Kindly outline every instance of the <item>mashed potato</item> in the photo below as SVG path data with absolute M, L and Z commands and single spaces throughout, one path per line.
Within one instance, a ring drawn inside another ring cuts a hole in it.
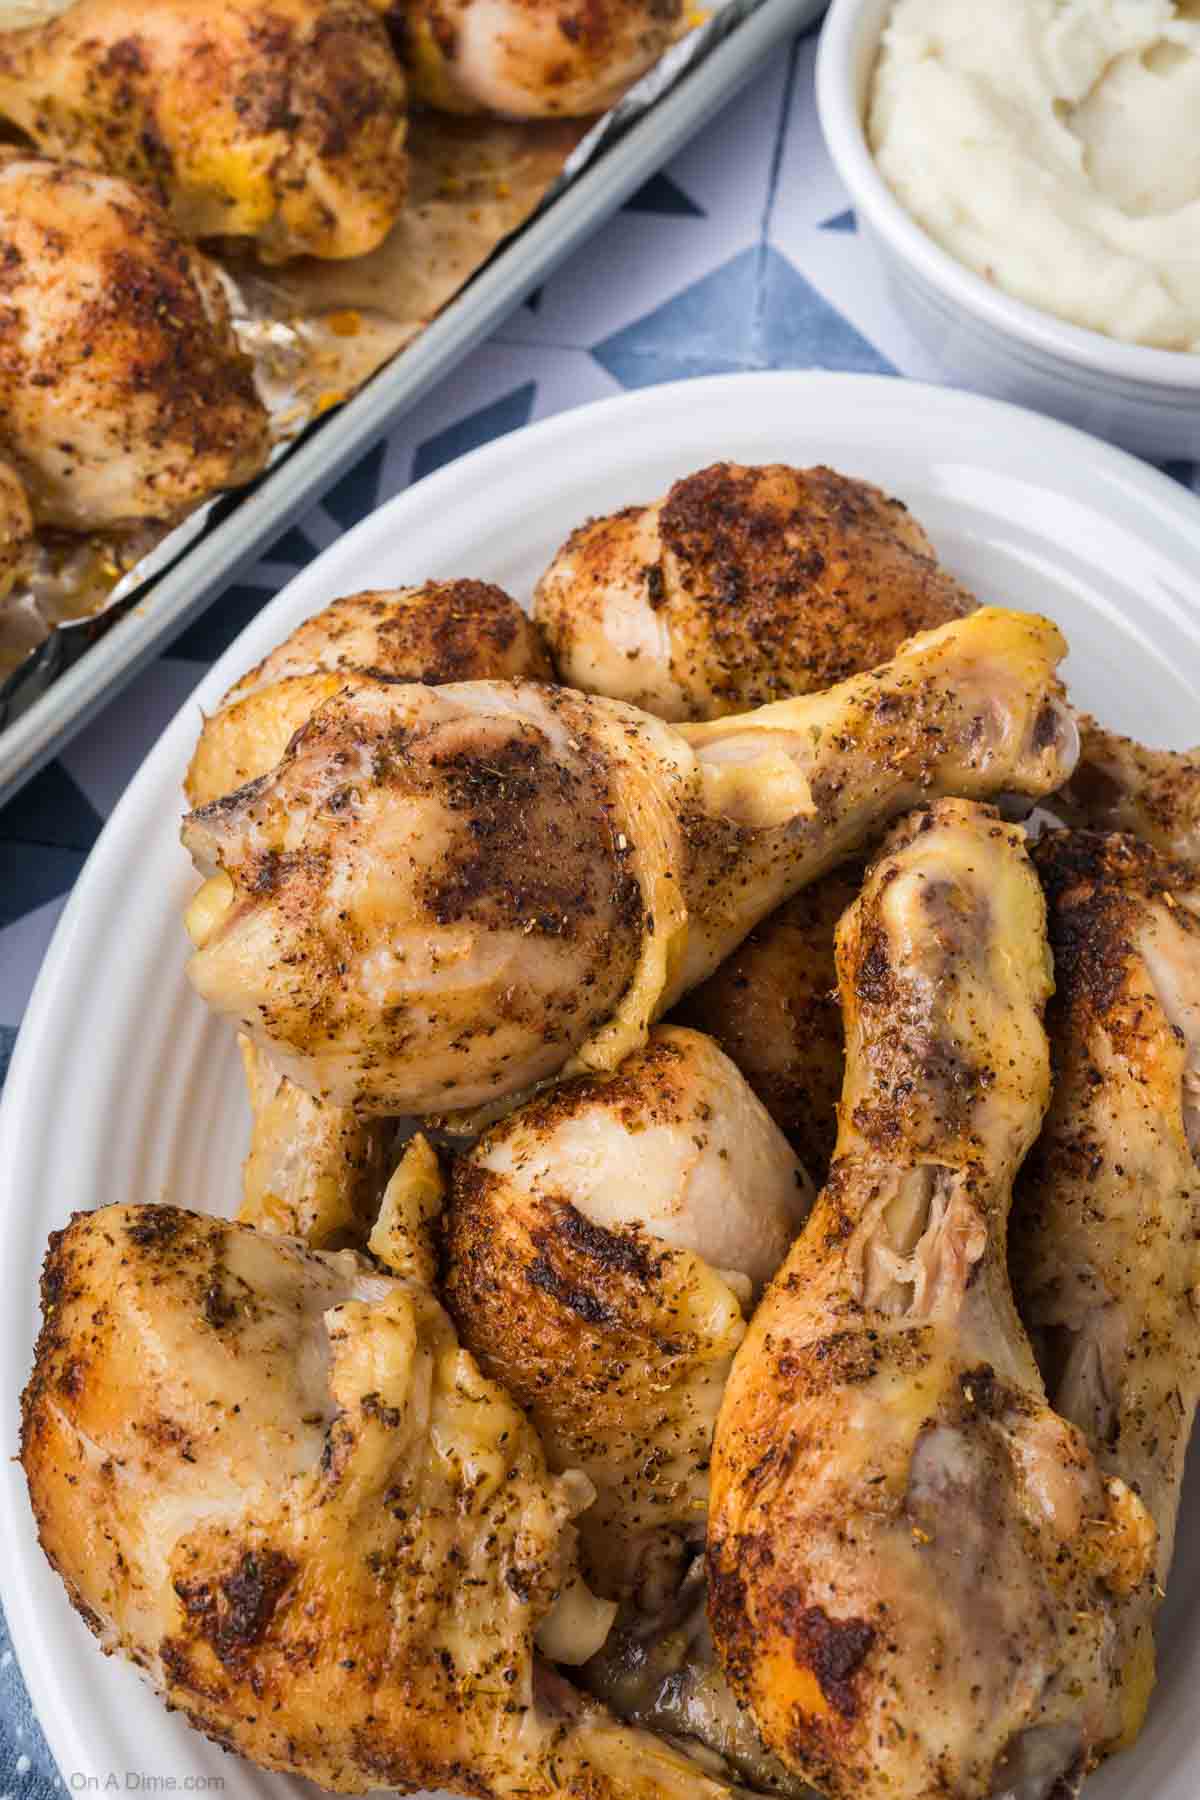
M 867 131 L 879 168 L 903 205 L 944 249 L 1012 295 L 1054 315 L 1122 340 L 1178 350 L 1200 351 L 1200 0 L 897 0 L 885 31 L 870 102 Z

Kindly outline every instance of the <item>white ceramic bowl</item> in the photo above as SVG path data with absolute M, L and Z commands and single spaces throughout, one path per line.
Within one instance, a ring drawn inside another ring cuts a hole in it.
M 817 65 L 817 99 L 821 125 L 832 159 L 854 202 L 860 233 L 878 255 L 896 303 L 916 336 L 953 383 L 1041 410 L 1153 459 L 1200 459 L 1200 355 L 1126 344 L 1065 322 L 1004 294 L 937 245 L 892 194 L 874 162 L 864 131 L 865 110 L 880 38 L 893 0 L 832 0 L 820 43 Z

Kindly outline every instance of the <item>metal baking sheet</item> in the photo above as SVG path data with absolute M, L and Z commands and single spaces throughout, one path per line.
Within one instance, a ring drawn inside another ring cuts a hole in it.
M 205 531 L 120 617 L 98 621 L 95 642 L 0 733 L 0 803 L 7 799 L 288 527 L 418 400 L 467 354 L 746 82 L 775 48 L 821 15 L 828 0 L 765 0 L 639 118 L 627 125 L 618 114 L 603 123 L 609 140 L 598 157 L 521 230 L 415 340 L 343 407 L 319 421 L 250 490 L 220 500 Z

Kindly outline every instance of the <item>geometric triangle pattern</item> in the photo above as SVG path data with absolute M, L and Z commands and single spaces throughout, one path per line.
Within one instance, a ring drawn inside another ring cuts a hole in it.
M 1185 461 L 1170 461 L 1162 465 L 1164 472 L 1190 490 L 1200 492 L 1200 469 L 1196 463 Z
M 746 251 L 672 295 L 655 309 L 638 317 L 590 349 L 594 359 L 626 388 L 636 388 L 701 373 L 723 372 L 763 365 L 756 361 L 755 311 L 759 291 L 760 247 Z
M 528 423 L 532 413 L 537 384 L 531 381 L 523 384 L 433 435 L 418 445 L 413 458 L 412 475 L 417 480 L 487 442 Z
M 0 930 L 70 891 L 86 860 L 86 852 L 42 844 L 31 846 L 36 854 L 10 843 L 0 843 Z
M 857 219 L 855 209 L 847 208 L 822 221 L 820 225 L 820 230 L 845 233 L 855 233 L 857 229 Z
M 239 584 L 227 590 L 176 639 L 170 651 L 173 657 L 208 665 L 217 660 L 274 596 L 274 589 L 246 584 Z
M 624 211 L 664 216 L 705 217 L 704 210 L 665 172 L 660 171 L 653 176 L 624 203 Z
M 719 370 L 821 367 L 894 375 L 896 368 L 788 259 L 768 245 L 742 253 L 593 347 L 591 355 L 627 389 Z
M 359 461 L 328 490 L 322 501 L 324 511 L 334 517 L 343 529 L 348 529 L 376 507 L 380 496 L 380 484 L 386 445 L 382 442 L 372 447 Z
M 40 771 L 0 814 L 0 846 L 14 841 L 37 843 L 87 853 L 98 837 L 104 821 L 61 763 L 54 760 Z
M 784 256 L 768 247 L 763 272 L 760 326 L 767 349 L 767 366 L 775 368 L 821 368 L 880 374 L 897 374 L 896 366 L 872 343 Z

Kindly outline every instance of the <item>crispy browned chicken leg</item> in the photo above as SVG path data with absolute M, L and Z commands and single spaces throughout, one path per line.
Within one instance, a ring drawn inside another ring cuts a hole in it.
M 220 490 L 248 479 L 262 467 L 268 451 L 268 417 L 255 389 L 251 365 L 236 344 L 225 295 L 214 267 L 180 241 L 157 203 L 125 181 L 0 148 L 0 247 L 4 261 L 4 303 L 0 313 L 0 441 L 26 490 L 36 523 L 85 530 L 176 518 Z
M 432 581 L 413 587 L 366 591 L 337 599 L 302 624 L 229 690 L 217 711 L 206 720 L 184 784 L 191 806 L 200 807 L 269 772 L 284 754 L 290 740 L 321 703 L 360 676 L 434 685 L 483 679 L 553 680 L 553 671 L 537 630 L 515 600 L 494 584 L 470 580 Z
M 218 711 L 206 719 L 184 785 L 191 804 L 200 806 L 271 769 L 320 702 L 362 677 L 427 683 L 504 676 L 550 679 L 550 665 L 535 629 L 514 600 L 492 584 L 464 580 L 358 594 L 339 599 L 304 622 L 229 691 Z M 244 1167 L 241 1219 L 262 1229 L 298 1236 L 315 1248 L 362 1247 L 378 1207 L 392 1135 L 391 1125 L 316 1098 L 281 1076 L 256 1044 L 240 1038 L 253 1119 L 252 1145 Z
M 812 1200 L 808 1179 L 735 1068 L 710 1040 L 692 1031 L 657 1026 L 644 1050 L 628 1057 L 614 1076 L 577 1078 L 513 1113 L 455 1163 L 445 1240 L 446 1297 L 467 1346 L 522 1405 L 536 1426 L 552 1469 L 580 1468 L 592 1479 L 598 1498 L 579 1520 L 583 1568 L 592 1588 L 621 1602 L 614 1630 L 580 1678 L 619 1712 L 693 1746 L 698 1742 L 746 1777 L 786 1774 L 767 1754 L 725 1683 L 705 1628 L 702 1564 L 712 1432 L 725 1381 L 754 1299 L 783 1258 Z
M 418 1140 L 394 1181 L 372 1247 L 394 1274 L 348 1250 L 324 1255 L 234 1224 L 161 1206 L 113 1206 L 77 1218 L 52 1240 L 44 1278 L 45 1322 L 23 1408 L 22 1456 L 43 1546 L 104 1648 L 132 1657 L 169 1702 L 225 1747 L 338 1792 L 444 1787 L 470 1795 L 598 1800 L 718 1800 L 727 1790 L 657 1738 L 620 1725 L 537 1656 L 534 1637 L 557 1660 L 578 1661 L 603 1635 L 611 1609 L 591 1601 L 575 1575 L 572 1517 L 590 1496 L 585 1477 L 550 1475 L 531 1424 L 463 1349 L 429 1285 L 426 1234 L 438 1201 L 428 1148 Z
M 644 1041 L 651 1020 L 710 972 L 769 911 L 850 854 L 889 819 L 926 793 L 1045 793 L 1059 786 L 1074 764 L 1075 732 L 1053 669 L 1064 648 L 1059 632 L 1036 616 L 986 609 L 913 640 L 891 663 L 830 690 L 729 719 L 675 729 L 619 703 L 527 684 L 472 683 L 435 689 L 366 684 L 332 697 L 311 717 L 271 774 L 190 815 L 183 836 L 207 882 L 191 908 L 192 978 L 199 992 L 263 1045 L 282 1070 L 311 1092 L 370 1112 L 427 1112 L 480 1106 L 571 1068 L 611 1068 Z
M 991 808 L 945 799 L 899 826 L 838 930 L 838 966 L 849 1048 L 837 1152 L 826 1190 L 754 1318 L 726 1389 L 714 1444 L 709 1550 L 712 1626 L 728 1677 L 777 1756 L 836 1800 L 972 1800 L 998 1793 L 1039 1800 L 1088 1766 L 1103 1739 L 1112 1688 L 1129 1674 L 1122 1664 L 1122 1629 L 1154 1555 L 1154 1524 L 1136 1495 L 1097 1465 L 1081 1432 L 1051 1411 L 1008 1285 L 1004 1240 L 1013 1178 L 1039 1127 L 1050 1090 L 1042 1009 L 1052 986 L 1042 896 L 1018 828 L 1003 824 Z
M 61 16 L 36 26 L 0 33 L 0 112 L 48 154 L 119 175 L 158 193 L 185 237 L 251 237 L 268 261 L 304 254 L 337 258 L 364 254 L 382 241 L 398 214 L 407 186 L 404 77 L 369 0 L 160 0 L 131 7 L 125 0 L 77 0 Z
M 1083 1431 L 1102 1469 L 1120 1477 L 1140 1495 L 1158 1527 L 1155 1579 L 1144 1582 L 1124 1623 L 1131 1673 L 1113 1694 L 1106 1735 L 1110 1748 L 1131 1741 L 1140 1727 L 1154 1678 L 1153 1624 L 1171 1562 L 1185 1454 L 1200 1392 L 1200 1008 L 1200 885 L 1195 870 L 1170 861 L 1131 837 L 1072 832 L 1043 837 L 1033 852 L 1048 902 L 1057 989 L 1047 1018 L 1056 1077 L 1053 1098 L 1041 1136 L 1018 1185 L 1010 1257 L 1016 1297 L 1038 1353 L 1052 1404 Z
M 414 97 L 429 106 L 454 113 L 492 112 L 514 119 L 583 117 L 606 110 L 658 57 L 678 35 L 683 11 L 682 0 L 374 0 L 375 7 L 388 18 L 410 75 Z
M 597 1489 L 597 1501 L 581 1522 L 585 1567 L 596 1590 L 617 1600 L 638 1593 L 652 1612 L 703 1542 L 711 1436 L 722 1389 L 752 1301 L 782 1259 L 811 1203 L 812 1187 L 782 1137 L 728 1059 L 705 1036 L 658 1026 L 645 1049 L 628 1057 L 613 1076 L 576 1078 L 512 1113 L 456 1162 L 447 1217 L 446 1297 L 467 1346 L 531 1415 L 554 1468 L 581 1467 Z
M 966 613 L 974 602 L 938 565 L 925 532 L 899 501 L 828 468 L 750 467 L 720 462 L 674 483 L 664 500 L 591 521 L 574 531 L 539 581 L 534 613 L 544 629 L 561 676 L 573 687 L 626 700 L 669 720 L 717 718 L 789 696 L 823 689 L 892 656 L 906 638 Z
M 1088 715 L 1079 715 L 1080 758 L 1074 775 L 1054 800 L 1053 810 L 1072 824 L 1098 831 L 1129 831 L 1166 855 L 1200 865 L 1200 748 L 1184 751 L 1153 749 L 1108 730 Z

